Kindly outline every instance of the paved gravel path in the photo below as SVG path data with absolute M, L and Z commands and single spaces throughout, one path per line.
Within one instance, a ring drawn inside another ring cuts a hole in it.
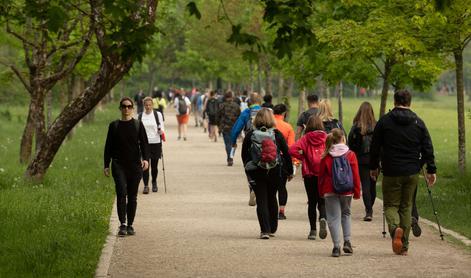
M 167 142 L 164 147 L 168 193 L 164 195 L 162 173 L 159 173 L 159 192 L 142 195 L 142 186 L 139 191 L 137 216 L 135 222 L 136 236 L 116 239 L 109 272 L 110 277 L 348 277 L 353 275 L 359 277 L 471 277 L 471 254 L 440 240 L 437 231 L 423 225 L 422 237 L 411 239 L 409 257 L 397 256 L 392 253 L 390 239 L 382 237 L 381 203 L 375 204 L 374 222 L 362 222 L 363 206 L 361 200 L 353 201 L 352 224 L 352 240 L 354 255 L 349 257 L 331 258 L 330 254 L 332 247 L 329 235 L 325 240 L 308 241 L 307 237 L 309 226 L 307 216 L 307 199 L 301 177 L 297 176 L 288 186 L 289 196 L 286 214 L 288 219 L 280 222 L 276 237 L 269 240 L 259 240 L 259 227 L 254 207 L 248 207 L 248 191 L 239 152 L 233 168 L 225 166 L 224 146 L 221 138 L 217 143 L 209 142 L 206 134 L 199 128 L 190 127 L 188 141 L 176 141 L 176 120 L 169 114 L 167 121 Z

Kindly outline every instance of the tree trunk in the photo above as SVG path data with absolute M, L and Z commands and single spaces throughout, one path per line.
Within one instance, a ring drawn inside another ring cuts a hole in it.
M 21 141 L 20 150 L 20 163 L 27 163 L 29 162 L 31 158 L 32 148 L 34 133 L 34 122 L 32 118 L 33 112 L 31 109 L 31 100 L 30 102 L 30 106 L 26 122 Z
M 382 91 L 381 94 L 380 113 L 380 117 L 381 117 L 385 114 L 389 88 L 389 77 L 391 72 L 392 66 L 392 64 L 389 59 L 387 59 L 384 66 L 383 81 Z
M 94 78 L 90 86 L 86 88 L 82 94 L 74 99 L 60 114 L 53 123 L 51 127 L 48 131 L 42 146 L 37 153 L 34 158 L 28 166 L 25 175 L 26 177 L 36 181 L 41 181 L 54 158 L 62 143 L 69 131 L 90 111 L 129 70 L 132 64 L 132 60 L 125 63 L 114 62 L 113 65 L 109 63 L 110 58 L 102 60 L 99 72 Z
M 269 63 L 266 63 L 265 70 L 265 86 L 266 92 L 264 92 L 268 95 L 272 95 L 273 92 L 272 83 L 271 67 Z
M 263 96 L 265 92 L 264 91 L 262 84 L 262 69 L 261 64 L 259 59 L 257 70 L 258 68 L 258 75 L 257 90 L 259 94 Z M 263 93 L 262 91 L 263 89 Z
M 52 115 L 53 105 L 53 93 L 51 89 L 47 94 L 46 97 L 47 114 L 47 118 L 46 125 L 47 129 L 51 126 L 53 117 Z
M 299 95 L 298 102 L 298 117 L 304 112 L 305 108 L 306 90 L 306 89 L 304 86 Z
M 154 75 L 155 69 L 153 65 L 150 69 L 149 87 L 148 90 L 149 93 L 147 94 L 150 96 L 152 96 L 153 92 L 154 85 L 155 83 L 155 73 Z
M 285 84 L 283 76 L 280 74 L 278 77 L 278 88 L 277 93 L 278 103 L 282 103 L 282 99 L 285 91 L 284 88 Z
M 466 164 L 466 155 L 465 120 L 464 101 L 463 64 L 463 53 L 461 49 L 459 49 L 454 51 L 454 55 L 456 68 L 456 78 L 457 100 L 458 124 L 458 168 L 461 174 L 465 174 Z
M 294 85 L 294 78 L 290 78 L 289 80 L 289 84 L 286 96 L 287 96 L 289 101 L 291 101 L 293 95 L 294 87 L 295 83 Z
M 254 66 L 252 62 L 251 61 L 249 66 L 250 74 L 250 86 L 249 91 L 250 93 L 254 91 Z
M 121 100 L 124 96 L 125 94 L 126 96 L 126 81 L 124 78 L 122 81 L 122 87 L 120 91 L 120 98 Z
M 343 125 L 343 83 L 341 80 L 338 85 L 338 110 L 339 108 L 338 115 L 338 119 Z

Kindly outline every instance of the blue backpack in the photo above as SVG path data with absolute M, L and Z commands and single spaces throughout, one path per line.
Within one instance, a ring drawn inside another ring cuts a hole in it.
M 333 190 L 334 188 L 335 193 L 341 194 L 353 191 L 354 186 L 353 179 L 353 175 L 351 167 L 347 157 L 348 152 L 341 156 L 337 157 L 333 157 L 332 174 Z

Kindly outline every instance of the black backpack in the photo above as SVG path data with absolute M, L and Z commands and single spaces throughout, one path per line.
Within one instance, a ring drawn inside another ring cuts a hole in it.
M 179 100 L 178 105 L 178 111 L 179 115 L 185 115 L 187 112 L 187 104 L 185 100 L 185 97 L 180 96 L 178 99 Z
M 206 111 L 207 111 L 208 116 L 213 117 L 215 117 L 217 115 L 218 111 L 219 103 L 216 99 L 212 98 L 208 100 Z

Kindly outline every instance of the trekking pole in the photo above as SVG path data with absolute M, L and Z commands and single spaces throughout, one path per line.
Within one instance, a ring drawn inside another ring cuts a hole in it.
M 162 168 L 164 180 L 164 191 L 166 195 L 167 192 L 166 182 L 165 167 L 163 151 L 163 144 L 162 135 L 161 137 L 161 142 L 162 146 L 161 151 L 162 164 Z
M 422 171 L 427 189 L 428 193 L 431 203 L 434 215 L 435 215 L 436 221 L 439 231 L 441 240 L 444 240 L 444 236 L 441 229 L 441 225 L 440 225 L 437 211 L 435 207 L 432 195 L 427 178 L 426 177 L 425 169 L 422 169 Z
M 385 220 L 384 205 L 383 206 L 383 229 L 382 234 L 384 239 L 386 237 Z

